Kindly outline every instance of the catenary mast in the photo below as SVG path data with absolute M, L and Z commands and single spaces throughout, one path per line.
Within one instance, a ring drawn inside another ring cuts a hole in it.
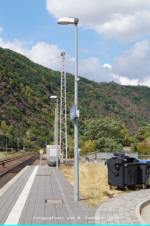
M 66 154 L 66 163 L 67 161 L 67 122 L 66 105 L 66 80 L 65 63 L 65 52 L 62 52 L 61 55 L 61 92 L 60 109 L 60 161 L 63 162 L 63 157 L 65 152 Z

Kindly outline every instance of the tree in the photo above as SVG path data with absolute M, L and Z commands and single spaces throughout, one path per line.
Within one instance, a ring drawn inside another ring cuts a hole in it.
M 12 124 L 8 129 L 8 131 L 7 132 L 12 135 L 13 135 L 14 131 L 14 126 Z
M 118 152 L 122 151 L 122 147 L 125 140 L 122 130 L 124 129 L 123 125 L 115 120 L 112 119 L 107 117 L 108 118 L 102 118 L 89 121 L 84 132 L 84 136 L 85 140 L 91 140 L 95 141 L 95 149 L 100 152 Z
M 142 126 L 144 127 L 140 127 L 137 132 L 135 136 L 136 141 L 140 141 L 144 140 L 149 137 L 150 137 L 150 127 L 146 126 Z
M 86 155 L 95 151 L 94 146 L 94 141 L 90 140 L 87 140 L 83 145 L 82 143 L 80 154 L 80 156 L 86 156 Z
M 74 141 L 70 136 L 67 142 L 67 154 L 68 158 L 73 158 L 74 156 Z M 64 155 L 66 154 L 65 152 Z
M 1 127 L 2 131 L 6 132 L 8 129 L 8 127 L 4 121 L 1 122 Z

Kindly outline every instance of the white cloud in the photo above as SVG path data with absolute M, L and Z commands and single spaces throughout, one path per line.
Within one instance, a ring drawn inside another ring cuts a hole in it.
M 0 46 L 3 48 L 7 48 L 15 51 L 24 55 L 25 50 L 25 46 L 23 49 L 23 46 L 27 44 L 26 40 L 25 42 L 17 40 L 16 38 L 13 43 L 9 42 L 10 41 L 7 42 L 3 41 L 3 40 L 0 36 Z
M 145 79 L 142 83 L 138 83 L 141 85 L 148 86 L 150 87 L 150 78 Z
M 150 77 L 150 66 L 149 62 L 150 56 L 150 41 L 148 40 L 144 40 L 140 42 L 138 42 L 131 48 L 127 51 L 120 55 L 116 57 L 112 65 L 112 72 L 119 75 L 121 77 L 125 77 L 131 80 L 134 80 L 138 78 L 140 84 L 141 83 L 142 83 Z
M 43 42 L 40 42 L 33 46 L 31 50 L 28 51 L 27 56 L 28 57 L 33 61 L 37 63 L 41 64 L 46 67 L 50 68 L 54 70 L 61 70 L 61 62 L 60 58 L 58 58 L 64 50 L 60 49 L 59 49 L 57 45 L 50 45 Z
M 59 49 L 57 45 L 50 45 L 43 42 L 38 43 L 35 45 L 30 49 L 27 48 L 27 46 L 28 42 L 18 41 L 20 40 L 15 39 L 13 43 L 3 41 L 1 37 L 0 38 L 0 46 L 3 48 L 7 48 L 17 52 L 23 55 L 24 55 L 34 62 L 40 64 L 41 64 L 46 67 L 50 68 L 54 70 L 61 70 L 61 63 L 60 58 L 58 58 L 63 50 Z
M 112 65 L 106 63 L 102 65 L 97 57 L 81 60 L 79 60 L 78 65 L 78 75 L 94 81 L 99 82 L 108 82 L 112 81 L 119 83 L 123 85 L 139 85 L 137 84 L 143 85 L 150 86 L 150 66 L 149 62 L 150 56 L 150 40 L 143 40 L 145 41 L 138 42 L 130 49 L 122 54 L 116 57 Z M 0 37 L 0 46 L 3 48 L 7 48 L 15 51 L 24 55 L 34 62 L 40 64 L 53 70 L 61 71 L 61 60 L 59 56 L 65 50 L 59 49 L 58 45 L 50 45 L 43 42 L 38 43 L 30 48 L 32 49 L 27 48 L 29 42 L 18 41 L 20 40 L 15 39 L 14 42 L 6 42 Z M 66 71 L 70 73 L 74 74 L 74 58 L 70 57 L 66 52 Z
M 81 76 L 97 82 L 109 82 L 113 80 L 118 81 L 118 78 L 114 78 L 111 73 L 110 67 L 104 67 L 100 64 L 99 59 L 95 57 L 96 58 L 93 58 L 82 60 L 79 61 L 79 75 Z
M 111 75 L 116 79 L 118 79 L 118 83 L 120 83 L 122 85 L 129 85 L 134 86 L 141 85 L 150 87 L 150 78 L 143 79 L 145 80 L 143 82 L 139 82 L 139 81 L 138 77 L 137 79 L 130 79 L 126 77 L 119 76 L 115 74 L 112 73 Z
M 107 68 L 111 69 L 111 65 L 105 63 L 103 66 L 104 67 L 109 67 Z
M 95 29 L 97 33 L 105 36 L 105 38 L 115 38 L 122 41 L 122 40 L 129 41 L 136 40 L 145 36 L 150 35 L 150 23 L 147 22 L 150 21 L 150 1 L 144 0 L 128 0 L 124 1 L 116 0 L 81 0 L 74 0 L 72 1 L 68 0 L 46 0 L 48 12 L 56 19 L 67 16 L 70 17 L 74 16 L 79 18 L 79 26 L 83 26 L 85 28 Z
M 31 60 L 36 63 L 38 63 L 53 70 L 61 71 L 61 59 L 56 57 L 59 57 L 64 50 L 60 49 L 59 49 L 57 45 L 50 45 L 43 42 L 38 43 L 35 45 L 30 49 L 27 48 L 27 42 L 23 42 L 16 39 L 15 39 L 13 43 L 9 42 L 4 42 L 1 37 L 0 40 L 0 46 L 3 48 L 7 48 L 22 54 L 29 58 Z M 88 80 L 93 80 L 97 82 L 107 82 L 112 81 L 113 77 L 110 73 L 110 65 L 107 64 L 107 67 L 103 67 L 100 63 L 98 58 L 94 57 L 96 58 L 92 58 L 83 60 L 79 60 L 78 65 L 78 72 L 79 76 L 81 76 L 90 79 Z M 70 73 L 74 74 L 74 61 L 75 59 L 71 57 L 66 53 L 66 71 Z
M 120 84 L 123 85 L 134 85 L 135 86 L 139 84 L 139 80 L 137 79 L 133 79 L 131 80 L 125 77 L 122 77 L 112 73 L 112 76 L 113 74 L 114 78 L 118 78 Z
M 0 33 L 2 33 L 3 29 L 4 28 L 0 27 Z

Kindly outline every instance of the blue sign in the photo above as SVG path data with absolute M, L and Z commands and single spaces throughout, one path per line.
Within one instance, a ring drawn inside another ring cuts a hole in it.
M 71 108 L 70 113 L 70 121 L 72 121 L 76 116 L 76 105 L 75 105 Z

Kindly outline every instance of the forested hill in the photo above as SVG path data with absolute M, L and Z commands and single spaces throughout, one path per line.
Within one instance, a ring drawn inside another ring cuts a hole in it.
M 19 133 L 24 134 L 32 139 L 30 140 L 39 139 L 40 144 L 42 137 L 48 137 L 49 141 L 53 141 L 54 111 L 54 102 L 49 99 L 50 95 L 56 95 L 60 96 L 60 72 L 49 69 L 34 63 L 27 58 L 15 52 L 5 49 L 0 48 L 0 120 L 5 122 L 9 129 L 7 127 L 7 133 L 12 134 Z M 79 105 L 80 114 L 79 123 L 79 134 L 82 136 L 85 125 L 85 121 L 88 119 L 104 116 L 109 116 L 117 118 L 124 123 L 126 127 L 132 134 L 136 133 L 139 127 L 145 125 L 149 125 L 150 121 L 150 88 L 142 86 L 122 86 L 113 82 L 109 83 L 97 83 L 81 77 L 78 84 Z M 69 120 L 69 113 L 74 101 L 74 76 L 68 73 L 66 77 L 67 83 L 67 102 L 68 124 L 68 134 L 73 135 L 73 124 Z M 6 129 L 1 127 L 1 129 Z

